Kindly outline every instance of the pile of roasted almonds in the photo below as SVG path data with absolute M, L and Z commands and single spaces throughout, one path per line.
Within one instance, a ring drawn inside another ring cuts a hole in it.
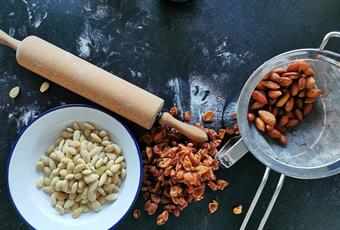
M 176 130 L 161 126 L 155 128 L 141 136 L 141 141 L 144 148 L 143 152 L 144 176 L 142 191 L 146 202 L 144 208 L 149 215 L 155 214 L 159 207 L 162 206 L 162 211 L 157 218 L 157 224 L 162 226 L 168 219 L 169 213 L 173 213 L 177 218 L 183 209 L 187 207 L 189 203 L 203 199 L 205 190 L 207 186 L 214 191 L 219 190 L 223 190 L 228 184 L 226 180 L 217 179 L 214 173 L 219 167 L 218 162 L 213 158 L 218 151 L 217 149 L 226 134 L 232 135 L 239 131 L 233 128 L 221 129 L 217 134 L 213 129 L 202 128 L 199 123 L 194 123 L 195 126 L 203 129 L 207 134 L 209 138 L 208 142 L 202 144 L 194 143 L 178 132 Z M 203 122 L 212 122 L 214 115 L 213 111 L 202 114 Z M 210 213 L 215 212 L 218 206 L 214 203 L 209 205 Z M 184 121 L 190 121 L 192 115 L 188 112 L 184 112 Z M 177 107 L 172 107 L 169 112 L 176 117 L 178 113 Z M 135 210 L 132 215 L 137 219 L 140 215 L 140 210 Z
M 252 94 L 252 100 L 250 104 L 250 109 L 248 115 L 248 120 L 255 123 L 256 128 L 260 131 L 267 134 L 274 139 L 278 139 L 281 144 L 286 144 L 287 140 L 284 134 L 288 128 L 296 127 L 300 121 L 312 111 L 313 105 L 317 98 L 323 95 L 325 93 L 320 89 L 316 88 L 315 83 L 315 73 L 311 66 L 304 60 L 297 60 L 289 65 L 287 69 L 279 68 L 273 70 L 260 81 Z

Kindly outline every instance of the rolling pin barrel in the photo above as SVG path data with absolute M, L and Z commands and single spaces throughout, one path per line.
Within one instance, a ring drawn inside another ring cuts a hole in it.
M 91 100 L 148 129 L 151 128 L 157 115 L 163 107 L 164 101 L 160 98 L 98 67 L 37 37 L 33 36 L 29 36 L 22 41 L 18 47 L 16 57 L 19 64 L 24 67 L 86 98 Z
M 145 128 L 150 129 L 153 125 L 164 104 L 162 99 L 98 67 L 35 36 L 30 36 L 21 41 L 16 40 L 0 30 L 0 43 L 17 50 L 16 57 L 19 64 L 24 67 L 44 77 L 49 80 L 66 88 L 134 122 Z M 163 113 L 159 120 L 160 124 L 169 126 L 175 128 L 180 132 L 194 141 L 199 142 L 205 142 L 208 138 L 204 131 L 200 129 L 177 120 L 167 113 Z

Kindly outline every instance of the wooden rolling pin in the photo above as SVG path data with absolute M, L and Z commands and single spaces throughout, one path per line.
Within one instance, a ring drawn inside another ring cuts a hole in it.
M 175 119 L 168 112 L 160 113 L 164 103 L 164 100 L 122 79 L 76 56 L 53 45 L 35 36 L 29 36 L 22 41 L 17 40 L 0 30 L 0 43 L 8 46 L 16 50 L 16 58 L 18 63 L 22 66 L 44 77 L 49 80 L 66 88 L 134 122 L 145 128 L 150 129 L 155 122 L 156 118 L 159 118 L 159 123 L 176 129 L 183 134 L 194 141 L 201 143 L 207 141 L 207 135 L 200 129 L 191 125 L 186 124 Z

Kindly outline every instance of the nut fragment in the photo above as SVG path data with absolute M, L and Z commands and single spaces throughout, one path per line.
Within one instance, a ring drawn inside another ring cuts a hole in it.
M 40 92 L 42 93 L 46 92 L 49 88 L 50 86 L 48 82 L 43 82 L 40 87 Z
M 217 211 L 218 207 L 218 202 L 216 200 L 212 200 L 208 205 L 208 206 L 210 213 L 215 213 Z
M 19 95 L 20 91 L 20 89 L 17 85 L 16 87 L 12 88 L 9 93 L 9 96 L 14 99 L 15 98 Z
M 139 218 L 141 214 L 141 210 L 139 209 L 135 209 L 133 212 L 133 216 L 135 219 L 139 219 Z
M 178 108 L 174 106 L 175 107 L 171 107 L 169 110 L 169 113 L 173 116 L 177 116 L 178 114 Z
M 209 112 L 206 112 L 202 114 L 202 118 L 204 122 L 212 122 L 214 118 L 215 114 L 215 113 L 211 111 L 207 111 Z
M 233 211 L 233 214 L 238 215 L 240 215 L 242 212 L 242 205 L 237 205 L 239 206 L 234 207 L 232 211 Z
M 185 121 L 189 122 L 192 118 L 192 116 L 190 112 L 186 111 L 185 113 L 184 111 L 183 117 L 184 121 Z

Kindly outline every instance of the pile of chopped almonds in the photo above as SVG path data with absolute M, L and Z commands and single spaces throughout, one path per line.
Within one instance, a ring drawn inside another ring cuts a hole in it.
M 143 194 L 146 201 L 144 208 L 149 215 L 155 214 L 158 209 L 162 209 L 162 213 L 157 216 L 157 224 L 162 226 L 168 219 L 169 213 L 173 213 L 177 218 L 183 209 L 187 207 L 189 203 L 203 199 L 205 190 L 207 186 L 214 191 L 218 190 L 222 190 L 228 185 L 227 181 L 217 178 L 214 173 L 219 167 L 218 161 L 213 159 L 218 151 L 217 149 L 226 134 L 231 135 L 236 133 L 234 128 L 221 129 L 217 134 L 213 129 L 202 128 L 200 124 L 196 122 L 195 126 L 203 129 L 210 139 L 205 143 L 200 144 L 191 142 L 190 140 L 175 130 L 162 126 L 153 129 L 141 136 L 141 140 L 143 149 L 144 177 L 142 189 Z M 173 115 L 178 115 L 178 109 L 174 107 L 170 109 Z M 184 120 L 188 121 L 191 116 L 189 112 L 185 112 Z M 210 113 L 209 118 L 214 116 Z M 210 123 L 213 120 L 208 119 Z

